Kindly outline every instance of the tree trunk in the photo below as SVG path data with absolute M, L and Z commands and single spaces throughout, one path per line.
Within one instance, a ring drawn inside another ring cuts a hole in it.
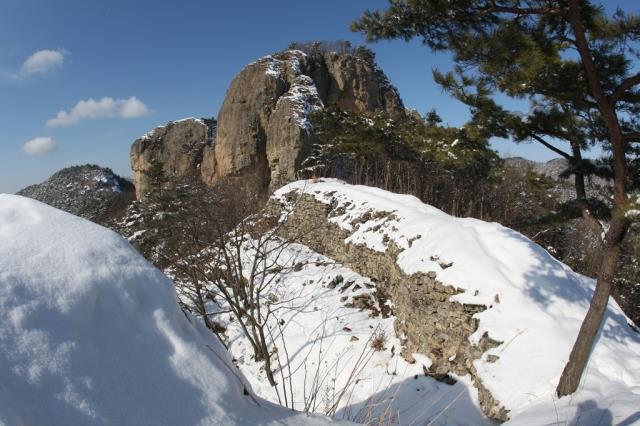
M 556 390 L 558 397 L 569 395 L 576 391 L 589 359 L 591 351 L 602 324 L 607 307 L 613 279 L 616 271 L 620 248 L 619 244 L 606 249 L 603 257 L 595 290 L 588 310 L 579 332 L 568 361 L 563 371 Z
M 584 169 L 580 146 L 577 140 L 571 140 L 572 155 L 572 171 L 574 174 L 574 184 L 576 192 L 576 198 L 583 218 L 587 224 L 598 238 L 601 243 L 602 240 L 601 235 L 603 231 L 602 225 L 600 223 L 592 214 L 589 208 L 587 195 L 586 193 Z
M 614 106 L 609 101 L 601 85 L 599 75 L 592 58 L 583 24 L 578 0 L 571 0 L 569 4 L 569 14 L 568 18 L 575 36 L 576 47 L 581 58 L 591 90 L 609 132 L 614 164 L 614 179 L 613 216 L 605 240 L 604 254 L 598 275 L 597 285 L 590 305 L 567 363 L 561 376 L 556 392 L 559 397 L 574 393 L 577 389 L 605 314 L 620 251 L 620 247 L 629 226 L 623 214 L 624 207 L 628 200 L 626 192 L 627 178 L 627 168 L 625 143 Z
M 271 364 L 271 360 L 268 348 L 266 337 L 264 333 L 264 327 L 268 327 L 266 324 L 262 326 L 258 326 L 258 328 L 260 339 L 260 343 L 261 349 L 264 354 L 265 372 L 268 380 L 271 386 L 276 386 L 276 382 L 273 373 Z

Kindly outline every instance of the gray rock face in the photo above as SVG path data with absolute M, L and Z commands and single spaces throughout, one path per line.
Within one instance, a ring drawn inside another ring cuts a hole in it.
M 206 120 L 190 118 L 170 122 L 163 126 L 158 127 L 134 141 L 131 150 L 131 165 L 135 175 L 136 196 L 139 198 L 150 189 L 145 172 L 151 167 L 152 162 L 160 162 L 167 177 L 180 178 L 191 176 L 199 176 L 204 149 L 212 145 L 215 135 L 216 120 Z
M 266 192 L 296 179 L 296 172 L 308 154 L 314 141 L 313 129 L 309 121 L 309 113 L 330 104 L 336 104 L 345 110 L 361 112 L 384 111 L 395 117 L 404 114 L 404 107 L 399 95 L 384 74 L 371 60 L 352 54 L 340 54 L 333 52 L 307 54 L 298 50 L 288 50 L 281 53 L 266 56 L 246 66 L 232 81 L 218 116 L 217 129 L 213 130 L 211 123 L 193 119 L 182 120 L 159 127 L 135 141 L 131 149 L 131 164 L 135 174 L 136 191 L 139 198 L 149 188 L 145 173 L 153 161 L 160 162 L 168 177 L 182 177 L 192 174 L 208 185 L 223 177 L 234 176 L 245 179 L 254 179 Z
M 99 223 L 103 223 L 115 215 L 124 212 L 128 204 L 134 197 L 132 183 L 118 176 L 109 169 L 94 165 L 85 165 L 69 167 L 58 171 L 45 182 L 27 187 L 21 190 L 17 194 L 38 200 L 54 207 Z
M 289 50 L 281 53 L 264 57 L 244 68 L 232 82 L 218 116 L 219 126 L 215 149 L 205 151 L 202 172 L 203 182 L 210 184 L 220 177 L 232 175 L 255 177 L 265 188 L 273 189 L 295 179 L 295 175 L 302 161 L 308 154 L 314 139 L 313 130 L 309 120 L 310 113 L 326 105 L 335 104 L 346 110 L 361 112 L 384 110 L 394 117 L 404 113 L 404 107 L 398 94 L 383 73 L 371 62 L 351 54 L 319 53 L 308 55 L 298 50 Z
M 449 372 L 461 376 L 469 375 L 473 384 L 478 390 L 478 396 L 481 407 L 487 416 L 498 421 L 508 421 L 508 410 L 491 393 L 484 385 L 472 361 L 484 356 L 484 352 L 503 343 L 493 340 L 486 332 L 477 344 L 471 344 L 469 338 L 478 328 L 479 320 L 473 316 L 489 307 L 482 305 L 464 304 L 449 299 L 463 290 L 438 280 L 435 272 L 407 275 L 398 267 L 397 258 L 401 250 L 389 242 L 386 253 L 376 252 L 364 246 L 345 242 L 349 236 L 348 232 L 329 220 L 333 216 L 343 214 L 332 203 L 324 204 L 308 194 L 293 193 L 288 195 L 296 204 L 294 210 L 288 213 L 285 222 L 279 230 L 280 236 L 290 241 L 306 245 L 315 251 L 351 268 L 375 282 L 379 306 L 385 306 L 384 299 L 392 300 L 392 314 L 396 316 L 394 328 L 402 344 L 402 355 L 410 362 L 414 361 L 412 353 L 417 352 L 427 355 L 433 363 L 425 373 L 439 380 L 450 380 Z M 280 217 L 284 207 L 273 199 L 266 209 L 276 217 Z M 354 300 L 353 306 L 368 310 L 372 303 L 365 300 Z M 442 263 L 441 268 L 451 266 Z M 366 220 L 366 215 L 358 220 Z M 379 215 L 386 212 L 374 212 Z

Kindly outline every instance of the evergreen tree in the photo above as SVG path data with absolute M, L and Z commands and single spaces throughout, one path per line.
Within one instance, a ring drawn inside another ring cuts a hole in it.
M 567 160 L 569 168 L 563 173 L 567 176 L 573 175 L 576 194 L 575 203 L 581 215 L 595 236 L 599 237 L 603 232 L 602 219 L 608 219 L 610 215 L 598 200 L 589 200 L 586 191 L 586 178 L 595 175 L 607 178 L 611 178 L 610 167 L 599 167 L 592 161 L 583 157 L 583 151 L 599 143 L 606 143 L 606 137 L 598 130 L 599 124 L 597 118 L 590 115 L 583 98 L 576 102 L 576 96 L 566 97 L 562 93 L 549 96 L 534 94 L 530 97 L 530 112 L 526 115 L 516 112 L 505 110 L 503 106 L 498 105 L 493 96 L 495 91 L 487 87 L 486 79 L 473 78 L 465 74 L 462 67 L 456 67 L 454 72 L 444 74 L 434 70 L 434 79 L 447 91 L 468 106 L 472 113 L 472 122 L 481 129 L 486 137 L 495 136 L 504 138 L 509 137 L 517 143 L 528 141 L 536 142 Z M 534 84 L 530 79 L 519 81 L 518 86 L 532 92 Z M 572 213 L 574 208 L 564 210 Z M 565 144 L 559 148 L 558 144 Z
M 144 195 L 148 199 L 152 199 L 161 198 L 163 194 L 165 185 L 170 181 L 164 170 L 163 165 L 160 161 L 153 159 L 148 169 L 144 171 L 145 178 L 148 180 L 150 190 Z
M 599 143 L 612 154 L 610 163 L 613 174 L 613 206 L 610 223 L 603 240 L 603 255 L 593 298 L 557 388 L 557 395 L 564 396 L 576 391 L 604 317 L 623 241 L 630 225 L 629 207 L 632 202 L 628 191 L 633 190 L 628 165 L 636 158 L 633 150 L 640 141 L 640 124 L 637 117 L 640 110 L 640 73 L 634 70 L 634 60 L 638 59 L 638 45 L 640 41 L 640 17 L 619 10 L 612 16 L 606 16 L 603 7 L 588 0 L 391 0 L 387 11 L 366 12 L 353 26 L 353 30 L 365 32 L 369 41 L 398 38 L 408 40 L 418 36 L 431 49 L 453 51 L 461 80 L 460 88 L 475 85 L 479 90 L 477 98 L 479 102 L 490 101 L 490 89 L 515 98 L 527 98 L 551 107 L 534 119 L 535 127 L 523 126 L 525 131 L 542 127 L 544 135 L 553 136 L 562 128 L 553 124 L 552 117 L 557 116 L 571 124 L 567 132 L 557 135 L 566 140 L 580 136 L 574 143 L 576 148 L 582 148 L 587 139 Z M 518 124 L 499 129 L 511 118 L 494 101 L 476 111 L 492 124 L 492 133 L 517 134 Z M 582 167 L 577 149 L 570 155 L 574 167 Z

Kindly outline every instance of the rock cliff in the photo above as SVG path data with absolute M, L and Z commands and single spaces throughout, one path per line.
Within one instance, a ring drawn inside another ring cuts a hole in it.
M 271 190 L 295 179 L 295 173 L 308 153 L 313 141 L 313 130 L 308 119 L 309 113 L 329 104 L 336 104 L 347 110 L 361 112 L 383 110 L 394 116 L 402 114 L 404 110 L 400 97 L 384 75 L 372 62 L 352 54 L 339 54 L 332 52 L 308 54 L 298 50 L 289 50 L 282 53 L 262 58 L 244 68 L 231 84 L 219 115 L 220 126 L 215 150 L 206 151 L 207 165 L 215 164 L 215 168 L 203 167 L 203 180 L 209 183 L 222 176 L 250 173 Z M 215 161 L 210 160 L 209 156 L 215 156 Z
M 306 53 L 300 50 L 287 50 L 277 54 L 266 56 L 246 66 L 232 81 L 220 110 L 215 138 L 206 123 L 195 120 L 177 122 L 157 129 L 134 142 L 131 152 L 131 163 L 134 170 L 138 197 L 147 189 L 144 172 L 153 161 L 159 161 L 169 176 L 182 176 L 193 171 L 205 184 L 212 184 L 221 177 L 232 176 L 255 179 L 264 190 L 272 190 L 296 178 L 296 173 L 314 141 L 313 129 L 309 121 L 309 113 L 330 104 L 336 104 L 345 110 L 361 112 L 385 111 L 392 116 L 404 115 L 404 106 L 398 93 L 370 56 L 356 53 L 314 52 Z
M 150 132 L 135 140 L 131 148 L 131 165 L 135 175 L 136 195 L 138 199 L 149 189 L 148 179 L 145 173 L 155 161 L 162 164 L 166 176 L 172 178 L 182 178 L 190 176 L 199 176 L 204 149 L 211 145 L 215 137 L 216 124 L 215 120 L 207 119 L 186 118 L 181 120 L 172 121 L 163 126 L 157 127 Z

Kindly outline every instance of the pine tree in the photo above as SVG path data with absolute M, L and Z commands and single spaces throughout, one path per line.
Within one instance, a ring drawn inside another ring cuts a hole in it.
M 633 150 L 640 141 L 640 124 L 637 117 L 640 110 L 640 74 L 633 70 L 634 61 L 639 57 L 637 48 L 640 41 L 640 17 L 619 11 L 607 17 L 603 7 L 588 0 L 391 0 L 387 11 L 366 12 L 352 29 L 366 33 L 369 41 L 398 38 L 408 40 L 418 36 L 430 49 L 452 51 L 458 65 L 459 89 L 475 85 L 479 90 L 476 100 L 480 103 L 489 101 L 476 111 L 492 126 L 492 134 L 533 135 L 529 130 L 543 128 L 546 136 L 558 136 L 566 140 L 579 136 L 570 155 L 577 172 L 583 164 L 578 156 L 587 139 L 598 143 L 611 152 L 611 166 L 613 170 L 613 206 L 610 223 L 603 240 L 603 256 L 593 297 L 556 391 L 560 397 L 576 391 L 604 317 L 623 241 L 630 225 L 628 212 L 631 201 L 629 191 L 633 189 L 628 167 L 635 157 Z M 547 105 L 557 105 L 534 118 L 536 127 L 505 126 L 512 117 L 490 99 L 492 89 L 513 98 L 524 98 Z M 557 134 L 563 128 L 553 125 L 552 118 L 558 115 L 564 120 L 574 121 L 568 132 Z
M 161 198 L 163 194 L 165 185 L 169 182 L 169 179 L 164 171 L 163 164 L 159 161 L 155 159 L 152 160 L 149 168 L 143 172 L 148 181 L 149 187 L 149 193 L 144 196 L 148 199 L 151 198 Z

